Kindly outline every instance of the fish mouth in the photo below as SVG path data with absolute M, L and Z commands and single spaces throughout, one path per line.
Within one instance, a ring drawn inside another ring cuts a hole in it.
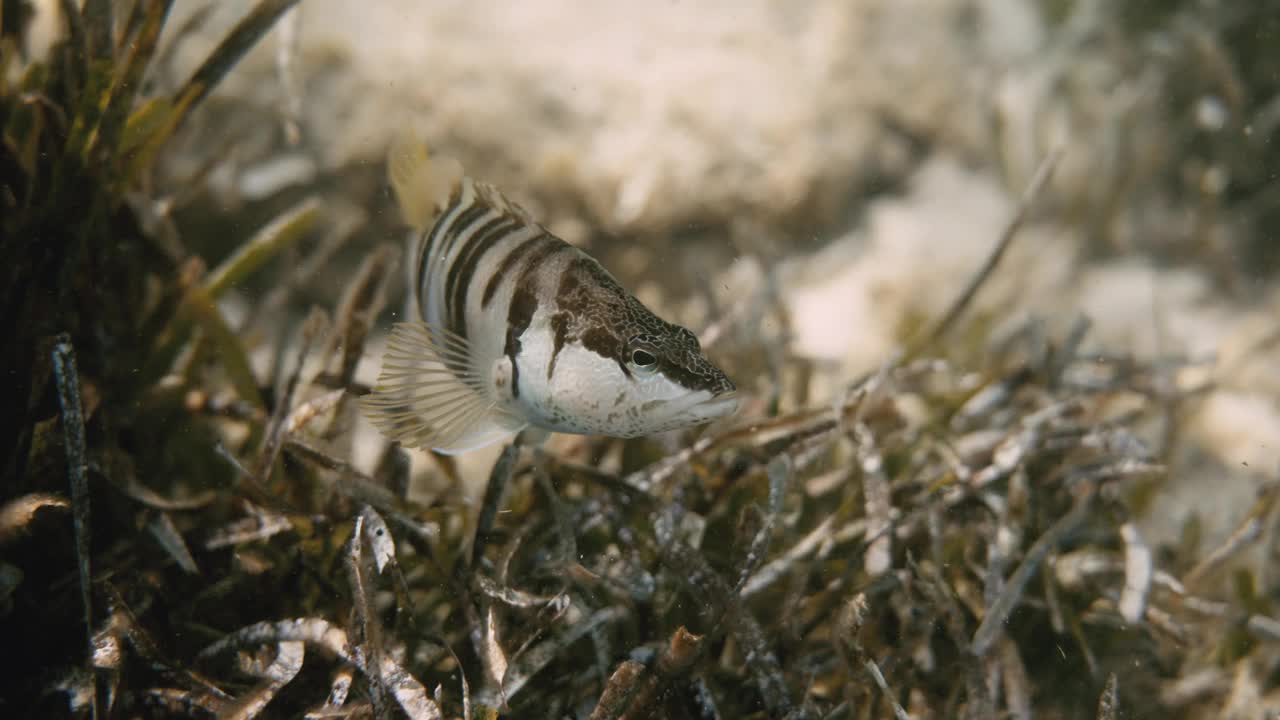
M 733 414 L 737 409 L 740 397 L 736 391 L 728 391 L 707 397 L 705 393 L 676 402 L 662 403 L 662 419 L 654 425 L 662 430 L 672 430 L 708 422 Z
M 739 393 L 735 390 L 720 393 L 693 405 L 689 410 L 702 418 L 711 419 L 733 414 L 737 410 L 740 399 Z

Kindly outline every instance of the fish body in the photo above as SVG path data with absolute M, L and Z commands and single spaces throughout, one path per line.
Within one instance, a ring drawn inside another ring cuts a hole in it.
M 502 440 L 529 426 L 556 432 L 634 437 L 698 424 L 732 413 L 738 404 L 733 383 L 704 356 L 694 334 L 653 314 L 593 258 L 547 231 L 497 189 L 466 176 L 455 161 L 430 157 L 422 143 L 409 139 L 394 144 L 389 157 L 390 178 L 403 214 L 417 232 L 408 260 L 410 322 L 398 323 L 393 329 L 377 386 L 362 402 L 368 416 L 386 435 L 407 445 L 455 454 Z

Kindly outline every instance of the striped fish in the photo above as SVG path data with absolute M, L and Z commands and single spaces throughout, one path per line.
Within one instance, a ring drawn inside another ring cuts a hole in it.
M 733 383 L 703 356 L 693 332 L 655 316 L 594 259 L 548 232 L 494 187 L 466 177 L 456 160 L 430 157 L 421 141 L 405 138 L 392 146 L 388 161 L 390 180 L 403 216 L 415 230 L 415 247 L 409 256 L 410 321 L 394 325 L 375 389 L 361 401 L 368 418 L 389 437 L 409 446 L 456 454 L 502 440 L 530 426 L 553 432 L 633 437 L 699 424 L 734 412 L 738 404 Z

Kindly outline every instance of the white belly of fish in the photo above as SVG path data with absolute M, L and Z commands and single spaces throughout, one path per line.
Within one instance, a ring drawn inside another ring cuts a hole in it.
M 564 345 L 556 356 L 554 372 L 548 378 L 548 368 L 555 350 L 549 312 L 539 309 L 522 337 L 521 351 L 517 359 L 519 391 L 516 401 L 520 412 L 533 424 L 551 431 L 582 434 L 608 434 L 620 437 L 629 437 L 641 432 L 640 408 L 637 403 L 635 384 L 628 381 L 617 364 L 571 341 Z

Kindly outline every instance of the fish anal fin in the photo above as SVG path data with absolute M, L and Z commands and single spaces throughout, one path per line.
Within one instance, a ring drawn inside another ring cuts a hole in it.
M 510 436 L 524 428 L 527 423 L 520 417 L 504 409 L 472 368 L 469 346 L 465 340 L 421 322 L 395 324 L 389 339 L 378 382 L 372 392 L 360 400 L 365 416 L 387 436 L 407 446 L 453 454 L 475 449 Z

